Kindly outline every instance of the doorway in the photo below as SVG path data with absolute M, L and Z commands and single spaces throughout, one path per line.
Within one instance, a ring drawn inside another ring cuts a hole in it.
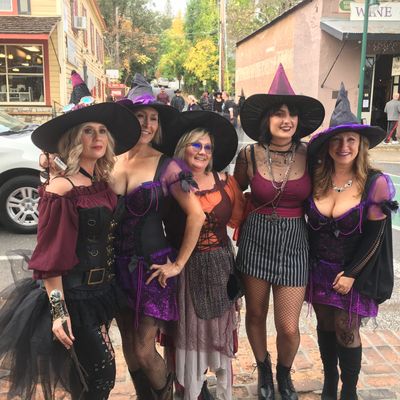
M 392 78 L 391 74 L 393 55 L 384 55 L 376 54 L 375 73 L 372 108 L 371 121 L 371 125 L 376 125 L 381 127 L 386 130 L 387 120 L 386 112 L 384 114 L 385 103 L 391 99 Z

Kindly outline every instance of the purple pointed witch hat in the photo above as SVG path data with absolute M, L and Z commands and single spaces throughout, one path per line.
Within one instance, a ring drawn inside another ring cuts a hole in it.
M 369 142 L 369 148 L 372 148 L 379 144 L 386 136 L 386 132 L 381 128 L 377 126 L 362 125 L 357 118 L 351 111 L 350 105 L 344 85 L 342 81 L 334 110 L 331 117 L 329 128 L 314 135 L 311 139 L 308 146 L 308 154 L 313 157 L 319 154 L 321 147 L 335 135 L 342 132 L 355 132 L 367 138 Z
M 253 139 L 258 141 L 263 133 L 260 130 L 260 124 L 263 117 L 271 107 L 277 106 L 282 104 L 291 105 L 295 105 L 299 112 L 299 124 L 297 132 L 300 137 L 304 137 L 315 131 L 321 124 L 325 115 L 325 111 L 321 102 L 314 98 L 308 96 L 296 95 L 290 84 L 283 67 L 280 63 L 270 88 L 267 94 L 256 94 L 247 98 L 243 104 L 240 114 L 240 118 L 242 126 L 247 135 Z
M 134 79 L 131 90 L 129 92 L 126 98 L 116 101 L 130 110 L 130 111 L 135 112 L 142 108 L 149 107 L 153 108 L 158 112 L 160 125 L 161 125 L 162 137 L 162 142 L 159 144 L 154 144 L 155 148 L 164 153 L 172 156 L 168 150 L 170 147 L 168 144 L 172 139 L 175 129 L 175 124 L 180 111 L 172 107 L 164 104 L 157 101 L 153 94 L 152 87 L 141 74 L 136 73 Z

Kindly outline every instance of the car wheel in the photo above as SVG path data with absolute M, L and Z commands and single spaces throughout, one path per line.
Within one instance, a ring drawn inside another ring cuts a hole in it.
M 12 178 L 4 183 L 0 189 L 0 221 L 5 228 L 17 233 L 35 233 L 38 225 L 38 202 L 39 200 L 38 187 L 40 183 L 39 177 L 31 175 L 25 175 Z

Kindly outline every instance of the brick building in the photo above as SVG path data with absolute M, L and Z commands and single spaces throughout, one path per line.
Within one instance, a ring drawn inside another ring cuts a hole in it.
M 0 108 L 29 122 L 44 122 L 60 111 L 69 101 L 72 88 L 69 75 L 73 69 L 81 74 L 97 101 L 104 101 L 106 80 L 104 68 L 104 53 L 103 36 L 105 29 L 105 23 L 95 0 L 0 0 Z
M 327 127 L 341 81 L 345 82 L 353 112 L 357 110 L 358 89 L 363 23 L 364 0 L 303 0 L 270 23 L 259 29 L 237 43 L 236 52 L 236 94 L 243 89 L 246 96 L 262 91 L 267 92 L 279 62 L 283 64 L 296 93 L 313 96 L 319 99 L 326 108 L 326 117 L 323 126 Z M 395 91 L 400 91 L 400 2 L 381 2 L 379 8 L 370 10 L 369 19 L 367 54 L 362 116 L 369 123 L 386 126 L 386 116 L 383 112 L 384 105 L 392 96 Z

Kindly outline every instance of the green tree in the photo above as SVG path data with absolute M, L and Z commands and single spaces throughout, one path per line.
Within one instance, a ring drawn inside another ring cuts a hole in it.
M 173 20 L 171 28 L 165 31 L 163 35 L 163 39 L 161 41 L 161 52 L 162 52 L 158 66 L 158 70 L 161 75 L 169 78 L 170 79 L 176 78 L 180 82 L 185 73 L 184 63 L 187 55 L 189 44 L 185 37 L 184 28 L 184 22 L 181 15 L 179 15 Z

